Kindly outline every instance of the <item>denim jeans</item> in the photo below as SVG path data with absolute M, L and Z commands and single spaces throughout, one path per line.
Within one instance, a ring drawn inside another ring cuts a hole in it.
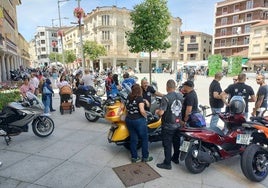
M 49 113 L 50 109 L 50 99 L 49 95 L 47 95 L 43 97 L 42 101 L 45 107 L 44 112 L 45 113 Z
M 217 114 L 213 115 L 212 115 L 210 123 L 210 127 L 217 127 L 217 124 L 219 119 L 219 115 Z M 211 110 L 213 114 L 216 113 L 220 113 L 221 112 L 221 108 L 211 108 Z
M 137 144 L 139 140 L 140 139 L 142 143 L 142 158 L 148 158 L 149 154 L 148 149 L 148 134 L 147 123 L 145 118 L 133 119 L 129 119 L 127 116 L 126 119 L 126 124 L 130 134 L 130 144 L 131 158 L 133 158 L 137 159 L 138 155 L 137 150 Z

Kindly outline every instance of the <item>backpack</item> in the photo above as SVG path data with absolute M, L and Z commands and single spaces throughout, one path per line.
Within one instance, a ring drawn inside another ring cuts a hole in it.
M 167 122 L 169 124 L 179 124 L 181 117 L 182 102 L 181 101 L 178 93 L 176 93 L 176 97 L 173 101 L 172 99 L 172 104 L 169 100 L 165 95 L 164 97 L 168 103 L 168 105 L 171 107 L 167 109 L 167 115 L 165 117 L 165 122 Z

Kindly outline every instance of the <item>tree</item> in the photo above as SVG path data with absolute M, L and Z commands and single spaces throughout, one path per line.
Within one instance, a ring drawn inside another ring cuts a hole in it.
M 76 56 L 73 51 L 67 50 L 65 52 L 64 50 L 64 55 L 66 63 L 70 63 L 75 61 L 76 60 Z
M 85 56 L 92 60 L 94 60 L 98 59 L 99 56 L 106 55 L 106 48 L 105 50 L 104 46 L 98 44 L 97 42 L 93 41 L 85 41 L 84 46 L 83 44 L 83 49 Z
M 168 27 L 170 23 L 171 19 L 170 13 L 169 13 L 166 0 L 146 0 L 142 3 L 134 6 L 134 11 L 130 13 L 130 19 L 133 24 L 133 30 L 126 32 L 127 43 L 130 48 L 130 52 L 136 53 L 143 52 L 149 52 L 149 80 L 151 84 L 151 72 L 152 68 L 151 55 L 153 51 L 158 50 L 165 50 L 171 46 L 166 40 L 170 34 L 168 31 Z
M 222 70 L 222 56 L 220 55 L 213 55 L 209 56 L 208 60 L 209 76 L 214 76 L 217 72 L 221 72 Z
M 49 58 L 50 62 L 61 62 L 62 58 L 62 55 L 58 53 L 53 52 L 49 54 Z

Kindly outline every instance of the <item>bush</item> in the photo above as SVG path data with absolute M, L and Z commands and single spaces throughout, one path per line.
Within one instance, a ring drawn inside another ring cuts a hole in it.
M 21 98 L 20 92 L 17 90 L 4 90 L 0 92 L 0 110 L 2 110 L 8 103 L 20 100 Z

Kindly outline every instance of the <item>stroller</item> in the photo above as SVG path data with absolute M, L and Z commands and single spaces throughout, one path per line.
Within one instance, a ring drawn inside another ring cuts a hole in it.
M 64 111 L 67 110 L 68 110 L 71 115 L 72 111 L 76 111 L 75 110 L 73 103 L 73 98 L 72 96 L 73 92 L 71 86 L 67 85 L 65 85 L 61 87 L 60 90 L 59 95 L 60 93 L 60 110 L 61 114 L 64 114 Z

